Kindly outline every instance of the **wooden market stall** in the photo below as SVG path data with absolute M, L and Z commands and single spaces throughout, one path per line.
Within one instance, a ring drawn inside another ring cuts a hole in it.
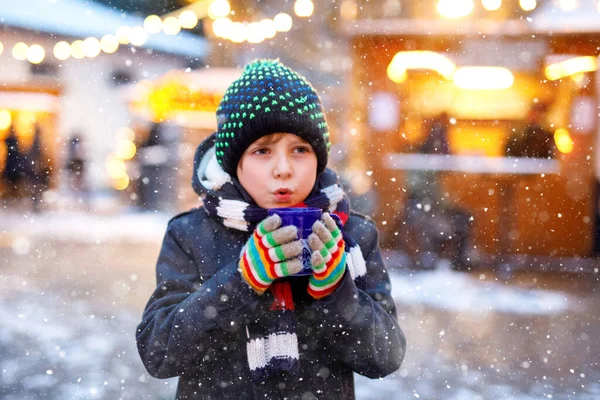
M 506 19 L 447 21 L 410 20 L 399 18 L 383 19 L 357 17 L 343 27 L 352 39 L 354 61 L 350 123 L 354 134 L 350 135 L 351 167 L 360 177 L 369 172 L 371 188 L 378 194 L 379 202 L 377 217 L 384 231 L 384 242 L 391 246 L 403 247 L 408 239 L 403 233 L 410 194 L 410 180 L 414 171 L 430 173 L 424 175 L 436 183 L 440 202 L 450 208 L 463 210 L 470 216 L 469 245 L 482 262 L 492 266 L 509 262 L 531 268 L 562 270 L 594 269 L 595 264 L 582 262 L 594 255 L 596 224 L 596 187 L 598 80 L 597 76 L 599 25 L 552 24 L 540 14 L 531 14 L 533 21 Z M 541 103 L 548 109 L 543 122 L 556 149 L 554 158 L 520 158 L 507 152 L 512 140 L 522 135 L 529 109 Z M 442 114 L 448 114 L 447 135 L 448 149 L 440 154 L 422 154 L 431 123 Z

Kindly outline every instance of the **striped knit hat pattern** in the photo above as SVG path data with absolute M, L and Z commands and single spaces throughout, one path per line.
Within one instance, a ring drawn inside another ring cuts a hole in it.
M 217 160 L 226 173 L 236 176 L 237 165 L 244 152 L 253 142 L 262 137 L 274 133 L 294 133 L 308 142 L 315 152 L 318 160 L 317 175 L 326 169 L 330 144 L 330 136 L 321 101 L 316 91 L 306 79 L 277 60 L 258 60 L 247 64 L 240 77 L 230 85 L 223 97 L 217 110 L 217 120 L 218 126 L 216 144 L 216 152 Z

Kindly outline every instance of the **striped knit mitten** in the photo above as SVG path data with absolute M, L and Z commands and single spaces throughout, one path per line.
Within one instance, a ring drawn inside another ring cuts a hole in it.
M 312 228 L 313 232 L 308 238 L 308 244 L 312 251 L 311 262 L 313 274 L 310 278 L 308 288 L 308 293 L 315 299 L 320 299 L 330 294 L 336 289 L 344 274 L 346 267 L 346 262 L 345 243 L 342 236 L 342 232 L 328 213 L 323 213 L 321 220 L 314 223 Z
M 265 219 L 259 224 L 246 244 L 244 252 L 239 262 L 239 271 L 246 282 L 259 294 L 263 294 L 275 279 L 297 274 L 303 267 L 298 257 L 302 251 L 302 242 L 298 240 L 297 228 L 293 226 L 280 227 L 281 219 L 277 214 Z

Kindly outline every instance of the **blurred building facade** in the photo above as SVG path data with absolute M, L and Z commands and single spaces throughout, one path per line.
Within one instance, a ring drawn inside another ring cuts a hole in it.
M 411 241 L 410 215 L 440 215 L 450 210 L 459 210 L 469 216 L 469 248 L 488 265 L 519 262 L 526 267 L 574 271 L 581 267 L 580 258 L 593 255 L 596 217 L 597 136 L 598 79 L 597 73 L 600 14 L 595 1 L 434 1 L 412 2 L 389 0 L 380 8 L 370 1 L 345 1 L 340 8 L 340 28 L 352 42 L 353 60 L 350 131 L 344 138 L 352 143 L 350 157 L 356 185 L 363 191 L 377 191 L 379 199 L 377 218 L 382 224 L 387 245 L 404 248 Z M 542 123 L 558 150 L 552 159 L 511 156 L 505 152 L 510 138 L 524 130 L 529 110 L 536 104 L 545 104 L 547 111 Z M 447 129 L 448 151 L 444 154 L 422 154 L 432 123 L 443 113 L 451 119 Z M 420 235 L 433 237 L 441 248 L 460 231 L 450 221 Z M 440 194 L 429 203 L 418 200 L 411 209 L 411 197 L 420 179 Z M 408 251 L 416 254 L 423 250 L 416 244 Z
M 136 82 L 154 79 L 175 68 L 182 69 L 202 62 L 209 50 L 208 42 L 200 37 L 184 33 L 176 37 L 164 33 L 150 34 L 143 30 L 144 20 L 95 3 L 77 0 L 13 2 L 2 0 L 0 4 L 3 29 L 0 34 L 3 51 L 0 67 L 0 137 L 5 137 L 11 125 L 15 126 L 24 151 L 33 141 L 33 125 L 39 125 L 43 134 L 44 148 L 53 165 L 52 186 L 59 184 L 56 172 L 65 166 L 70 136 L 78 134 L 86 145 L 89 168 L 88 180 L 91 187 L 102 190 L 110 187 L 111 181 L 106 167 L 107 157 L 114 150 L 120 129 L 131 125 L 132 119 L 123 87 Z M 0 149 L 0 162 L 4 159 L 4 152 Z

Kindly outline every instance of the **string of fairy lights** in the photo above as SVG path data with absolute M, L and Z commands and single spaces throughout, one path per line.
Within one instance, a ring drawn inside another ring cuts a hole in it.
M 52 46 L 52 55 L 59 60 L 93 58 L 103 53 L 111 54 L 117 51 L 121 45 L 143 46 L 147 42 L 149 35 L 162 33 L 173 36 L 178 34 L 183 30 L 190 30 L 195 28 L 199 22 L 199 17 L 209 17 L 212 32 L 216 37 L 236 43 L 260 43 L 265 40 L 274 38 L 279 32 L 287 32 L 291 30 L 293 23 L 292 17 L 286 13 L 279 13 L 273 18 L 265 18 L 259 21 L 247 22 L 235 22 L 229 17 L 235 15 L 228 0 L 203 1 L 209 3 L 206 14 L 200 16 L 194 11 L 189 9 L 181 12 L 176 16 L 171 15 L 163 18 L 157 15 L 151 15 L 145 18 L 142 26 L 120 26 L 114 34 L 108 34 L 100 38 L 90 37 L 69 42 L 63 40 L 56 43 Z M 33 64 L 40 64 L 47 58 L 47 51 L 45 47 L 39 44 L 28 44 L 22 41 L 12 45 L 11 54 L 14 59 L 22 61 L 27 61 Z M 314 9 L 314 3 L 310 0 L 296 0 L 294 6 L 296 16 L 305 18 L 312 16 Z M 0 54 L 4 53 L 4 45 L 0 41 Z
M 236 14 L 228 0 L 200 0 L 196 3 L 207 3 L 206 11 L 201 15 L 191 9 L 185 9 L 176 16 L 170 15 L 163 18 L 157 15 L 151 15 L 145 18 L 142 26 L 121 26 L 112 34 L 105 35 L 101 38 L 90 37 L 69 42 L 62 40 L 52 46 L 52 55 L 59 60 L 93 58 L 103 53 L 111 54 L 117 51 L 121 45 L 143 46 L 147 42 L 149 35 L 161 33 L 174 36 L 183 30 L 195 29 L 201 18 L 208 17 L 209 30 L 215 37 L 237 43 L 247 43 L 257 44 L 273 38 L 278 34 L 290 31 L 293 25 L 293 19 L 290 14 L 283 12 L 279 13 L 272 18 L 264 18 L 258 21 L 236 21 L 232 19 Z M 474 9 L 476 0 L 437 0 L 437 11 L 442 17 L 453 19 L 467 17 Z M 22 41 L 12 45 L 11 54 L 14 59 L 37 64 L 41 63 L 47 58 L 47 49 L 39 44 L 28 44 Z M 312 0 L 294 0 L 294 14 L 301 18 L 308 18 L 312 16 L 315 7 Z M 498 10 L 503 6 L 503 0 L 480 0 L 483 8 L 491 12 Z M 579 7 L 579 0 L 553 0 L 565 11 L 571 11 Z M 538 0 L 519 0 L 519 5 L 524 12 L 534 11 L 538 5 Z M 355 0 L 344 0 L 341 8 L 351 4 L 357 5 Z M 0 55 L 5 51 L 4 45 L 0 41 Z M 600 13 L 600 0 L 596 5 Z

